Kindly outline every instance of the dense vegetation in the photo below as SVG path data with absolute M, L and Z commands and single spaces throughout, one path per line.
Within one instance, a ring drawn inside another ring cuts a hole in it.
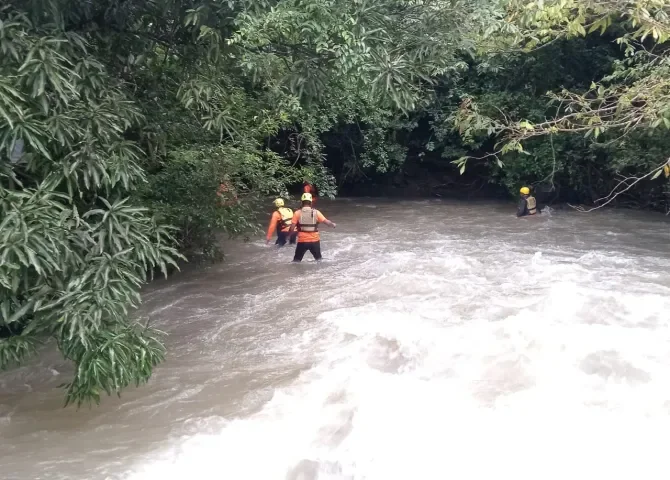
M 345 188 L 359 181 L 364 192 L 370 184 L 383 185 L 413 194 L 436 195 L 516 194 L 520 185 L 531 184 L 544 202 L 559 201 L 588 204 L 594 209 L 608 204 L 670 212 L 670 183 L 659 179 L 668 160 L 670 118 L 667 75 L 668 2 L 660 0 L 638 1 L 561 0 L 536 2 L 520 0 L 505 2 L 508 25 L 496 25 L 490 35 L 480 39 L 479 53 L 474 58 L 463 57 L 468 69 L 456 75 L 440 75 L 430 104 L 402 117 L 383 132 L 384 147 L 399 169 L 386 175 L 387 163 L 366 161 L 371 152 L 378 158 L 385 158 L 361 140 L 372 134 L 380 136 L 378 124 L 368 129 L 346 128 L 331 137 L 338 159 L 345 158 L 342 176 L 360 172 Z M 357 146 L 357 154 L 347 153 L 347 142 Z M 340 165 L 337 160 L 331 166 L 336 172 Z
M 358 185 L 413 185 L 421 195 L 482 190 L 514 191 L 526 182 L 553 196 L 591 204 L 601 197 L 641 207 L 667 211 L 670 204 L 668 183 L 662 178 L 670 144 L 661 128 L 670 128 L 667 41 L 669 4 L 661 0 L 610 1 L 606 0 L 376 0 L 6 0 L 0 10 L 0 369 L 21 363 L 50 338 L 76 367 L 66 401 L 80 404 L 146 381 L 164 353 L 158 333 L 135 317 L 140 287 L 154 273 L 174 268 L 181 253 L 219 257 L 214 233 L 245 234 L 254 232 L 256 211 L 268 195 L 286 195 L 305 178 L 316 184 L 323 196 Z

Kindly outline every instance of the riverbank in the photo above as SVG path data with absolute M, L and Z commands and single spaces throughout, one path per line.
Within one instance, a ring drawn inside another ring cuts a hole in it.
M 411 198 L 440 198 L 450 200 L 482 200 L 506 202 L 515 202 L 517 198 L 517 189 L 524 185 L 529 185 L 540 204 L 560 209 L 573 205 L 581 205 L 588 209 L 601 205 L 609 198 L 608 194 L 626 188 L 612 178 L 610 187 L 600 181 L 597 189 L 588 182 L 578 188 L 570 184 L 567 179 L 560 176 L 553 178 L 553 183 L 547 181 L 535 182 L 523 175 L 511 185 L 505 185 L 500 178 L 493 177 L 487 166 L 467 169 L 463 176 L 454 168 L 432 168 L 409 162 L 400 172 L 367 177 L 340 186 L 340 195 L 347 197 L 369 197 L 402 199 Z M 663 178 L 653 181 L 648 180 L 636 183 L 636 188 L 623 192 L 607 205 L 608 208 L 620 208 L 638 211 L 649 211 L 670 214 L 670 185 Z

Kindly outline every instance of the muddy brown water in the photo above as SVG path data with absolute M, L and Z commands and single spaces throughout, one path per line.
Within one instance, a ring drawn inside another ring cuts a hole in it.
M 67 380 L 70 369 L 50 350 L 36 361 L 0 375 L 0 479 L 255 480 L 304 480 L 487 479 L 505 476 L 517 479 L 668 479 L 667 447 L 670 418 L 670 226 L 665 216 L 616 211 L 555 212 L 532 219 L 515 219 L 513 205 L 368 199 L 343 199 L 318 205 L 339 227 L 335 230 L 323 229 L 324 263 L 290 264 L 292 250 L 266 247 L 260 238 L 246 244 L 228 242 L 226 263 L 188 271 L 146 287 L 142 313 L 167 334 L 169 356 L 147 386 L 130 390 L 91 409 L 62 409 L 63 392 L 56 387 Z

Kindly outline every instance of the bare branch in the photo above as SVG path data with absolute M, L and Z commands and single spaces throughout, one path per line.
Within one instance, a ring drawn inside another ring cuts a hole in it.
M 666 165 L 670 159 L 667 160 L 667 161 L 653 169 L 643 176 L 637 177 L 628 177 L 619 182 L 610 193 L 610 194 L 605 197 L 598 199 L 595 203 L 599 202 L 606 199 L 605 203 L 592 208 L 586 209 L 580 206 L 576 206 L 568 204 L 571 208 L 583 213 L 588 213 L 606 206 L 616 199 L 617 197 L 626 192 L 640 182 L 654 175 Z M 634 180 L 622 190 L 617 192 L 618 188 L 629 180 Z

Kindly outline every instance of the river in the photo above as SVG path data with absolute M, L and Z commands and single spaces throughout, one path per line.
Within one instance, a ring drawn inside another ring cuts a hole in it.
M 169 357 L 147 385 L 104 400 L 100 407 L 62 410 L 63 392 L 56 387 L 67 379 L 69 369 L 54 351 L 21 368 L 0 374 L 0 477 L 7 480 L 112 479 L 135 480 L 360 480 L 497 479 L 668 479 L 667 441 L 670 429 L 670 224 L 665 216 L 616 211 L 556 212 L 529 219 L 514 218 L 514 205 L 359 199 L 343 199 L 319 205 L 339 228 L 323 232 L 324 263 L 289 264 L 293 249 L 266 248 L 262 240 L 226 244 L 227 262 L 157 281 L 146 288 L 142 313 L 168 334 Z

